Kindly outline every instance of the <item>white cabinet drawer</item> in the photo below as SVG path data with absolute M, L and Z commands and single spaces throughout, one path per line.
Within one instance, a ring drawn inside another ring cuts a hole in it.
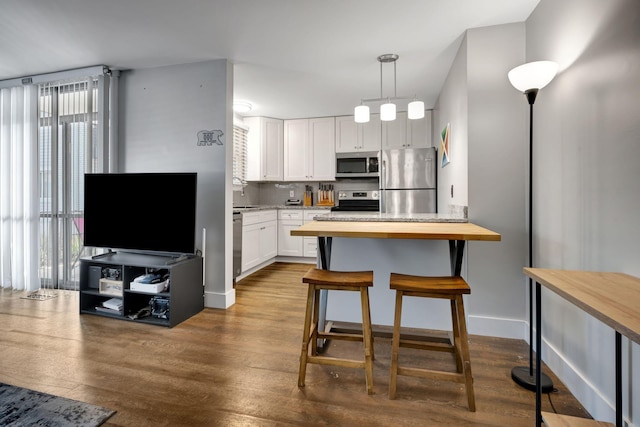
M 254 212 L 246 212 L 242 214 L 243 227 L 244 226 L 255 224 L 260 222 L 260 214 L 259 210 Z
M 265 210 L 263 211 L 259 211 L 260 217 L 260 222 L 275 221 L 277 220 L 277 210 Z
M 281 220 L 298 220 L 302 221 L 303 217 L 303 211 L 301 210 L 281 209 L 279 210 L 278 211 L 278 219 Z M 300 222 L 301 226 L 302 222 Z
M 272 221 L 277 221 L 277 210 L 265 210 L 263 211 L 258 211 L 246 212 L 242 214 L 243 226 L 248 225 L 265 222 Z
M 304 213 L 304 221 L 306 222 L 315 220 L 314 219 L 314 217 L 325 214 L 330 213 L 330 210 L 324 209 L 320 210 L 305 210 Z

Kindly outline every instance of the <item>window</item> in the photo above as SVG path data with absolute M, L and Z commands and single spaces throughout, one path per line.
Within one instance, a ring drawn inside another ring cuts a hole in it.
M 77 289 L 79 278 L 79 259 L 83 254 L 84 174 L 88 172 L 103 172 L 105 152 L 99 126 L 106 116 L 100 107 L 104 89 L 100 82 L 101 77 L 89 77 L 81 79 L 39 85 L 39 152 L 38 159 L 39 169 L 40 217 L 39 238 L 41 286 L 46 288 Z
M 248 129 L 234 123 L 233 132 L 233 184 L 242 186 L 246 185 L 247 154 L 247 137 Z

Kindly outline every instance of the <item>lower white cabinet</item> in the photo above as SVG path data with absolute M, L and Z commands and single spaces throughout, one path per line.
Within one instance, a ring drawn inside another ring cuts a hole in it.
M 327 209 L 278 209 L 243 213 L 242 254 L 242 273 L 276 256 L 302 257 L 317 258 L 317 237 L 309 237 L 291 236 L 291 230 L 298 228 L 307 222 L 313 221 L 314 217 L 331 212 Z
M 243 272 L 262 263 L 276 256 L 278 247 L 277 214 L 277 210 L 264 210 L 266 211 L 248 212 L 243 214 L 242 251 L 242 259 L 241 263 Z
M 291 236 L 290 231 L 299 228 L 303 223 L 303 210 L 295 210 L 287 209 L 278 211 L 278 256 L 290 256 L 299 257 L 303 256 L 302 239 L 298 236 Z
M 317 237 L 302 237 L 303 241 L 303 256 L 317 258 Z M 304 213 L 303 222 L 305 223 L 313 221 L 314 217 L 320 215 L 325 214 L 330 212 L 330 210 L 324 209 L 322 210 L 305 210 Z

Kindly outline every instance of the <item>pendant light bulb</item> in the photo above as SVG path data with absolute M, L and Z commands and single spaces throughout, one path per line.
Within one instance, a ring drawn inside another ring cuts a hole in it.
M 364 105 L 360 105 L 355 107 L 354 112 L 354 121 L 357 123 L 366 123 L 370 121 L 370 110 L 368 106 Z
M 408 104 L 408 119 L 414 120 L 416 119 L 420 119 L 424 118 L 424 102 L 415 100 Z
M 387 103 L 381 105 L 380 110 L 380 117 L 381 121 L 392 121 L 396 119 L 396 105 L 388 101 Z

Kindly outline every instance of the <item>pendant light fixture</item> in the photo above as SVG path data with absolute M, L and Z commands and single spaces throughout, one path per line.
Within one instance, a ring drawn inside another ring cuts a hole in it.
M 380 108 L 380 119 L 383 121 L 392 121 L 396 119 L 396 104 L 391 101 L 411 99 L 412 100 L 407 106 L 407 117 L 412 120 L 424 118 L 424 102 L 417 100 L 415 94 L 413 97 L 403 96 L 398 97 L 396 94 L 396 62 L 399 57 L 397 54 L 386 54 L 376 57 L 380 64 L 380 98 L 362 99 L 360 105 L 355 107 L 354 112 L 354 121 L 358 123 L 365 123 L 370 121 L 370 107 L 365 103 L 384 101 Z M 383 97 L 383 86 L 382 84 L 383 64 L 393 63 L 394 79 L 394 92 L 393 97 Z

